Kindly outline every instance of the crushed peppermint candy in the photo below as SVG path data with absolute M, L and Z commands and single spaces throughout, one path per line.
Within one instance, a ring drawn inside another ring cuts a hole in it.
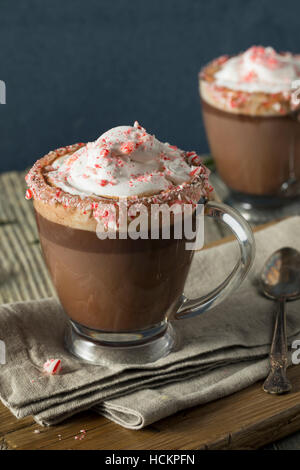
M 48 359 L 43 365 L 43 371 L 49 375 L 53 375 L 58 374 L 61 370 L 62 368 L 60 359 L 56 359 L 52 358 L 53 359 Z
M 173 201 L 182 197 L 185 202 L 191 200 L 194 204 L 201 198 L 208 198 L 210 190 L 208 181 L 209 171 L 203 164 L 201 159 L 196 152 L 186 152 L 173 145 L 160 143 L 154 136 L 147 133 L 136 121 L 134 126 L 122 126 L 112 129 L 104 134 L 95 141 L 87 144 L 76 144 L 50 152 L 41 159 L 37 161 L 27 175 L 26 180 L 29 190 L 28 195 L 50 205 L 60 205 L 67 210 L 77 210 L 85 216 L 87 221 L 91 216 L 97 221 L 102 218 L 105 228 L 114 223 L 114 212 L 107 210 L 107 205 L 111 206 L 112 198 L 122 203 L 125 198 L 128 202 L 129 206 L 138 201 L 148 207 L 153 203 L 171 205 Z
M 52 170 L 48 174 L 49 182 L 67 193 L 77 195 L 82 198 L 91 196 L 116 197 L 124 197 L 139 196 L 145 194 L 156 194 L 169 188 L 170 184 L 174 186 L 191 180 L 191 171 L 201 164 L 201 161 L 194 151 L 188 154 L 194 158 L 188 160 L 187 154 L 176 146 L 161 142 L 152 135 L 148 134 L 136 121 L 134 126 L 119 126 L 106 132 L 95 141 L 87 144 L 68 157 L 62 156 L 53 163 Z
M 74 437 L 75 440 L 83 440 L 86 436 L 87 433 L 85 429 L 81 429 L 80 432 L 81 433 L 75 436 Z
M 201 95 L 204 100 L 218 108 L 242 114 L 259 115 L 266 115 L 287 114 L 300 107 L 293 103 L 292 84 L 300 78 L 300 55 L 284 52 L 277 52 L 272 47 L 252 46 L 247 50 L 232 57 L 226 56 L 214 60 L 204 67 L 200 73 L 201 89 Z
M 33 193 L 31 189 L 27 189 L 26 193 L 25 194 L 25 199 L 28 200 L 32 199 L 33 197 Z

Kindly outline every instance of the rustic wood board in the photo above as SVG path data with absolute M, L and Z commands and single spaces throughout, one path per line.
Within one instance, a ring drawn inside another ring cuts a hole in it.
M 215 401 L 203 406 L 192 408 L 160 421 L 140 431 L 133 431 L 125 429 L 96 414 L 89 412 L 82 413 L 60 425 L 49 428 L 41 428 L 30 418 L 18 422 L 2 404 L 0 408 L 0 448 L 11 449 L 76 449 L 86 450 L 99 449 L 128 450 L 155 449 L 174 449 L 178 450 L 195 449 L 255 449 L 296 431 L 300 428 L 300 366 L 295 366 L 288 371 L 288 375 L 293 385 L 293 392 L 283 396 L 275 396 L 269 395 L 262 391 L 260 383 L 220 400 Z M 74 439 L 84 427 L 87 436 L 82 440 Z M 41 431 L 35 434 L 35 430 Z
M 94 449 L 130 450 L 153 449 L 174 449 L 178 450 L 195 449 L 255 449 L 281 438 L 300 429 L 300 366 L 294 366 L 288 371 L 288 375 L 293 385 L 292 393 L 282 396 L 271 396 L 262 391 L 261 382 L 225 398 L 212 402 L 206 405 L 192 408 L 160 421 L 140 431 L 127 430 L 92 412 L 82 413 L 66 421 L 60 425 L 49 428 L 42 428 L 36 424 L 32 418 L 17 420 L 12 415 L 4 406 L 0 404 L 0 449 L 58 449 L 79 449 L 83 450 Z M 208 245 L 212 246 L 229 241 L 232 237 L 227 237 Z M 74 438 L 80 434 L 81 429 L 86 429 L 86 437 L 81 440 Z

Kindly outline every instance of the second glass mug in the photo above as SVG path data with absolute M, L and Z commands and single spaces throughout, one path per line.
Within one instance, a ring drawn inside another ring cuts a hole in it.
M 253 234 L 249 225 L 237 211 L 221 203 L 209 201 L 204 205 L 204 215 L 219 220 L 228 226 L 238 240 L 240 257 L 230 275 L 216 288 L 204 296 L 196 299 L 188 299 L 183 295 L 184 286 L 192 261 L 194 252 L 185 249 L 186 238 L 176 239 L 100 240 L 95 233 L 71 228 L 51 222 L 35 211 L 43 254 L 61 303 L 69 319 L 65 340 L 67 349 L 76 356 L 92 363 L 102 365 L 113 363 L 144 363 L 153 362 L 166 355 L 171 351 L 175 343 L 175 334 L 171 322 L 198 315 L 217 305 L 239 286 L 247 274 L 254 258 L 255 246 Z
M 202 96 L 202 110 L 207 137 L 211 153 L 215 161 L 218 172 L 230 191 L 228 202 L 238 209 L 249 220 L 255 222 L 263 222 L 278 216 L 272 212 L 293 202 L 298 203 L 300 195 L 300 131 L 299 112 L 295 111 L 286 115 L 256 116 L 233 113 L 215 108 L 206 102 Z

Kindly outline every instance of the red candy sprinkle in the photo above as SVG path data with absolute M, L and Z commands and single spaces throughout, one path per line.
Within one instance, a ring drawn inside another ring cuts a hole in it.
M 259 46 L 255 46 L 251 48 L 251 60 L 255 62 L 263 63 L 266 66 L 271 69 L 278 68 L 280 64 L 277 58 L 276 57 L 276 52 L 272 50 L 268 50 L 263 47 Z
M 25 196 L 25 199 L 28 200 L 32 199 L 33 195 L 33 193 L 31 189 L 27 189 Z
M 194 176 L 195 174 L 199 172 L 200 167 L 198 167 L 196 168 L 189 173 L 190 176 Z
M 243 77 L 244 81 L 249 82 L 253 81 L 257 78 L 257 74 L 253 71 L 251 71 L 245 76 Z
M 54 375 L 60 372 L 61 370 L 61 360 L 59 359 L 49 359 L 44 363 L 43 368 L 44 372 L 45 372 L 50 375 Z
M 102 149 L 100 152 L 100 156 L 105 157 L 107 157 L 109 154 L 109 150 L 107 149 Z
M 121 147 L 121 149 L 122 153 L 127 154 L 133 153 L 131 152 L 133 151 L 135 146 L 133 142 L 128 141 L 128 142 L 123 143 Z
M 106 186 L 109 182 L 108 180 L 103 179 L 100 181 L 100 185 L 102 186 Z

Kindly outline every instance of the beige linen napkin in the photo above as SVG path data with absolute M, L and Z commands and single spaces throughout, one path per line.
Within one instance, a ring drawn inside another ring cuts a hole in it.
M 133 429 L 138 429 L 185 408 L 220 398 L 243 388 L 264 377 L 268 370 L 268 355 L 272 333 L 274 317 L 274 304 L 257 293 L 257 277 L 265 260 L 274 250 L 287 245 L 300 249 L 300 217 L 294 217 L 257 233 L 257 256 L 250 274 L 239 290 L 218 306 L 194 319 L 175 321 L 174 325 L 181 339 L 180 349 L 152 364 L 106 367 L 95 366 L 78 360 L 65 351 L 63 345 L 63 336 L 66 320 L 61 308 L 55 299 L 7 304 L 0 307 L 0 339 L 5 340 L 7 351 L 7 363 L 0 366 L 0 398 L 18 418 L 33 414 L 37 422 L 45 425 L 54 424 L 81 410 L 93 407 L 98 412 L 124 426 Z M 196 253 L 186 288 L 186 293 L 195 296 L 206 292 L 224 278 L 234 264 L 238 252 L 235 242 Z M 290 340 L 300 338 L 300 300 L 288 304 L 288 332 Z M 42 373 L 42 365 L 49 357 L 59 357 L 64 365 L 61 375 L 48 377 Z

